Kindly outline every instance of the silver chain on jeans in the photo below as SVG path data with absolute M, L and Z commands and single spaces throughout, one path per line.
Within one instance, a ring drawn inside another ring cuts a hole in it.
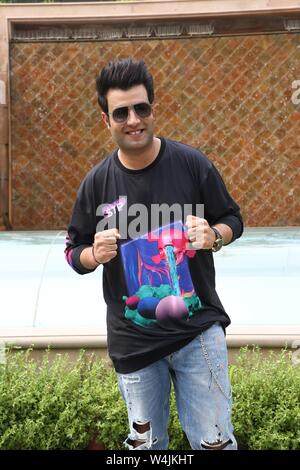
M 229 395 L 227 394 L 221 384 L 220 384 L 218 379 L 214 371 L 207 352 L 203 339 L 202 334 L 200 334 L 200 340 L 203 351 L 204 356 L 212 375 L 221 391 L 225 397 L 226 398 L 229 400 L 231 400 L 232 395 L 231 390 Z

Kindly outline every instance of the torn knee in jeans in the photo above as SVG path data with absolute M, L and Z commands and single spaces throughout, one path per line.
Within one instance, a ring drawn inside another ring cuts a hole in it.
M 152 444 L 156 442 L 157 440 L 152 441 L 152 430 L 151 425 L 149 421 L 137 421 L 132 423 L 132 428 L 135 439 L 132 439 L 133 435 L 125 441 L 125 443 L 129 449 L 134 449 L 138 448 L 139 450 L 151 448 Z
M 138 421 L 133 423 L 133 428 L 139 433 L 144 433 L 150 430 L 150 423 L 149 421 L 145 422 L 142 422 Z
M 224 439 L 224 435 L 219 426 L 216 423 L 215 428 L 215 433 L 211 434 L 209 439 L 206 440 L 202 439 L 201 442 L 201 446 L 203 449 L 210 450 L 222 450 L 226 448 L 229 445 L 233 443 L 231 439 Z M 215 439 L 211 439 L 211 438 L 213 434 L 214 434 Z M 227 438 L 226 434 L 225 435 Z
M 231 439 L 228 439 L 228 440 L 224 442 L 220 440 L 218 440 L 215 442 L 207 442 L 203 440 L 202 439 L 201 444 L 202 448 L 209 450 L 222 450 L 228 446 L 229 444 L 233 444 L 232 443 Z

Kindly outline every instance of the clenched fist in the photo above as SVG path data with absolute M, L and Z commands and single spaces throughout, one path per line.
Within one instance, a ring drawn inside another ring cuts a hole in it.
M 120 235 L 118 229 L 114 228 L 115 229 L 110 229 L 95 233 L 93 248 L 93 252 L 95 260 L 100 264 L 106 263 L 112 259 L 117 255 L 117 240 L 120 239 Z
M 187 234 L 188 238 L 191 243 L 189 248 L 197 250 L 202 249 L 211 249 L 214 243 L 215 239 L 215 234 L 206 220 L 206 219 L 198 217 L 192 215 L 188 215 L 186 220 Z

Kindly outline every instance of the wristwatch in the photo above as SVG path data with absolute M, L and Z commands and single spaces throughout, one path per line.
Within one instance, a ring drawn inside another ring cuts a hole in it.
M 224 244 L 224 240 L 222 236 L 218 230 L 214 227 L 211 227 L 211 228 L 214 232 L 216 236 L 216 238 L 213 245 L 212 250 L 214 252 L 216 252 L 220 250 Z

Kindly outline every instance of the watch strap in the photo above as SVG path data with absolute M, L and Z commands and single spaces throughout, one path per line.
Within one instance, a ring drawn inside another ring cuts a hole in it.
M 216 236 L 216 238 L 213 245 L 212 250 L 214 252 L 219 251 L 222 247 L 224 243 L 223 237 L 222 236 L 218 230 L 214 227 L 211 227 L 211 228 L 214 232 Z
M 223 239 L 222 235 L 220 233 L 215 227 L 211 227 L 211 228 L 214 232 L 216 236 L 216 240 L 219 239 Z

